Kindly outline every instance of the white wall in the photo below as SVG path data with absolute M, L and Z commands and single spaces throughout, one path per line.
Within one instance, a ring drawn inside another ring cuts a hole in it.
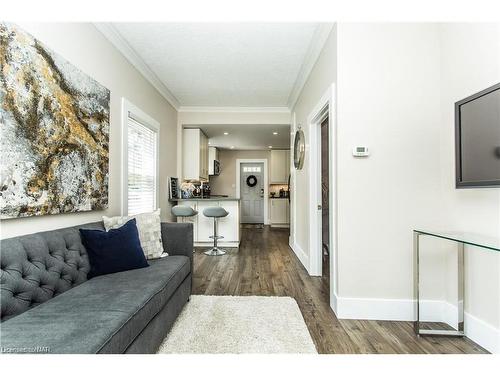
M 446 221 L 452 229 L 472 232 L 489 236 L 500 236 L 500 188 L 455 189 L 454 103 L 459 100 L 500 82 L 500 24 L 487 24 L 465 23 L 462 24 L 444 24 L 440 26 L 439 31 L 441 50 L 441 100 L 442 114 L 440 127 L 441 165 L 441 189 L 445 205 Z M 466 247 L 466 303 L 465 308 L 468 313 L 500 330 L 500 253 L 470 247 Z
M 500 81 L 500 41 L 498 25 L 457 24 L 453 25 L 423 24 L 340 24 L 334 30 L 308 80 L 293 111 L 297 124 L 302 123 L 308 140 L 306 118 L 328 86 L 335 82 L 337 89 L 337 125 L 338 265 L 337 275 L 338 313 L 341 317 L 408 320 L 413 318 L 411 299 L 413 294 L 412 261 L 412 228 L 457 229 L 498 236 L 500 232 L 500 189 L 456 190 L 454 186 L 454 102 Z M 491 350 L 500 350 L 497 335 L 500 317 L 499 302 L 500 289 L 499 254 L 472 249 L 466 260 L 467 273 L 466 308 L 470 325 L 490 337 L 473 337 Z M 450 252 L 445 244 L 434 241 L 425 241 L 426 253 L 431 257 L 423 261 L 426 297 L 431 300 L 450 300 L 454 293 L 446 277 L 453 274 Z M 296 208 L 297 231 L 295 241 L 300 249 L 309 257 L 308 205 L 314 203 L 301 200 Z M 296 196 L 307 197 L 309 172 L 306 162 L 305 169 L 296 173 Z M 368 146 L 372 152 L 370 158 L 358 159 L 351 156 L 352 147 L 358 145 Z
M 200 110 L 198 109 L 189 111 L 189 106 L 178 113 L 177 126 L 177 176 L 182 177 L 182 127 L 185 125 L 236 124 L 244 126 L 258 124 L 267 124 L 271 125 L 276 124 L 281 125 L 290 123 L 290 112 L 285 108 L 272 110 L 263 108 L 234 109 L 228 108 Z
M 102 215 L 120 215 L 121 193 L 121 98 L 124 97 L 161 123 L 160 138 L 160 206 L 163 220 L 170 219 L 170 212 L 167 200 L 167 176 L 176 174 L 176 138 L 177 112 L 110 43 L 89 23 L 54 23 L 32 24 L 19 24 L 19 25 L 77 67 L 101 83 L 111 91 L 110 114 L 110 133 L 109 196 L 109 209 L 102 211 L 2 220 L 1 225 L 1 237 L 5 238 L 33 232 L 47 230 L 101 220 Z
M 310 140 L 307 119 L 316 104 L 331 85 L 332 83 L 336 82 L 337 68 L 337 29 L 335 25 L 327 40 L 321 53 L 302 90 L 292 111 L 292 116 L 294 120 L 292 124 L 294 133 L 300 125 L 305 134 L 306 146 L 306 157 L 303 169 L 299 170 L 292 169 L 292 180 L 295 186 L 294 192 L 292 188 L 292 203 L 291 212 L 296 212 L 291 219 L 291 239 L 292 245 L 300 258 L 305 260 L 305 266 L 308 267 L 309 250 L 309 204 L 314 204 L 309 201 L 309 179 L 308 160 L 310 151 L 309 138 Z M 292 136 L 291 142 L 294 141 Z
M 338 201 L 339 295 L 343 297 L 401 299 L 411 298 L 413 289 L 412 268 L 412 230 L 416 228 L 434 228 L 440 225 L 443 212 L 439 208 L 440 198 L 439 137 L 440 115 L 440 88 L 439 43 L 436 26 L 427 24 L 339 24 L 338 29 L 338 115 Z M 365 145 L 371 149 L 371 157 L 364 159 L 352 158 L 352 146 Z
M 211 192 L 214 194 L 219 194 L 232 196 L 236 196 L 236 159 L 268 159 L 268 174 L 269 176 L 270 158 L 270 151 L 234 150 L 219 150 L 219 160 L 221 164 L 221 172 L 219 176 L 210 176 L 210 182 Z

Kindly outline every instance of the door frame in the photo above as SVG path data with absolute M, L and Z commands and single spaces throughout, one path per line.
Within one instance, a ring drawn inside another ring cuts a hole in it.
M 322 276 L 322 225 L 321 212 L 318 208 L 322 201 L 321 191 L 321 123 L 328 115 L 329 145 L 329 236 L 330 254 L 329 258 L 330 284 L 330 300 L 334 311 L 336 311 L 337 279 L 338 274 L 337 223 L 337 140 L 335 89 L 335 84 L 332 84 L 317 103 L 307 119 L 309 134 L 309 147 L 310 155 L 308 164 L 310 173 L 309 178 L 309 251 L 309 275 L 314 276 Z
M 236 159 L 236 198 L 241 199 L 240 184 L 240 174 L 241 164 L 246 163 L 263 163 L 264 167 L 264 173 L 263 171 L 264 177 L 264 225 L 269 225 L 268 204 L 269 189 L 268 182 L 268 159 Z M 241 204 L 240 209 L 241 211 Z

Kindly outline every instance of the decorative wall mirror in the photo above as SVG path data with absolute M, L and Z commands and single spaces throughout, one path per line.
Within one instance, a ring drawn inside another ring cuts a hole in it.
M 294 148 L 294 165 L 297 170 L 301 170 L 303 167 L 305 155 L 305 137 L 304 133 L 301 129 L 299 126 L 299 128 L 295 133 Z

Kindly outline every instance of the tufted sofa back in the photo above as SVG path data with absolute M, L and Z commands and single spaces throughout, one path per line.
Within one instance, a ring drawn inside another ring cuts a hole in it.
M 4 321 L 17 315 L 62 293 L 87 280 L 87 274 L 90 268 L 87 252 L 81 241 L 79 228 L 96 229 L 105 230 L 101 221 L 77 226 L 0 240 L 0 320 Z

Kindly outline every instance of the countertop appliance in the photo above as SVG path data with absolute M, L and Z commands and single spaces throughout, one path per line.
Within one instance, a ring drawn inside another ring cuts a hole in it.
M 211 195 L 211 191 L 210 184 L 208 183 L 202 183 L 201 188 L 201 196 L 204 198 L 209 198 Z

